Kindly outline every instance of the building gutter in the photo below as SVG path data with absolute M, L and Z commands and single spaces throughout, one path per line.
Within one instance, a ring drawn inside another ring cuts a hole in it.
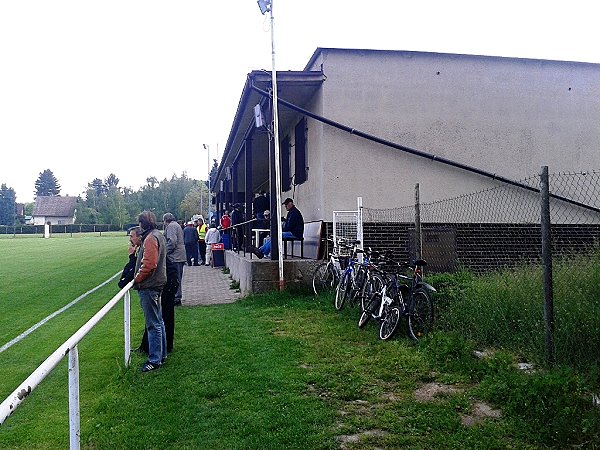
M 442 157 L 401 145 L 361 131 L 324 117 L 313 113 L 278 97 L 278 103 L 288 108 L 321 122 L 365 139 L 417 156 L 421 157 L 473 173 L 539 194 L 540 190 L 517 181 L 461 163 Z M 551 193 L 550 197 L 585 209 L 600 213 L 600 209 L 568 198 Z M 251 82 L 251 88 L 259 94 L 270 99 L 270 93 L 257 87 Z

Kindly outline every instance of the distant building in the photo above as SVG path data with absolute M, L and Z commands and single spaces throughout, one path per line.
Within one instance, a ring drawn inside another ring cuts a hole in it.
M 32 219 L 34 225 L 42 225 L 48 222 L 52 225 L 66 225 L 73 224 L 76 216 L 77 197 L 37 196 L 33 210 Z

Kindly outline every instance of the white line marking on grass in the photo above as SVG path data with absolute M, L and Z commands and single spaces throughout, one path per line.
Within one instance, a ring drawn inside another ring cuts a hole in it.
M 9 342 L 0 347 L 0 353 L 6 350 L 23 339 L 50 320 L 68 309 L 87 296 L 92 293 L 104 286 L 121 274 L 121 270 L 114 275 L 99 285 L 90 290 L 78 297 L 74 300 L 68 304 L 56 311 L 39 322 L 31 327 L 27 330 Z

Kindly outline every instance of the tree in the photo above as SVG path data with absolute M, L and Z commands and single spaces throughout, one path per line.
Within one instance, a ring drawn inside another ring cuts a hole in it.
M 184 217 L 189 218 L 198 213 L 199 209 L 201 193 L 200 187 L 195 187 L 188 192 L 185 196 L 180 205 L 180 209 Z
M 16 196 L 15 192 L 13 188 L 8 188 L 6 184 L 2 184 L 0 187 L 0 225 L 5 225 L 10 226 L 14 225 L 15 220 L 16 202 Z
M 110 189 L 112 187 L 118 187 L 119 181 L 120 181 L 119 178 L 117 178 L 115 174 L 111 173 L 105 180 L 104 185 L 105 183 L 106 187 Z
M 61 188 L 56 178 L 53 173 L 49 168 L 40 173 L 38 178 L 35 183 L 35 192 L 36 196 L 58 196 Z

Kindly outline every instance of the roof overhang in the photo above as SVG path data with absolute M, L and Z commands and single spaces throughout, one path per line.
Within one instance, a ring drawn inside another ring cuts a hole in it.
M 254 109 L 255 105 L 259 104 L 263 105 L 263 111 L 268 112 L 271 100 L 259 91 L 268 92 L 272 91 L 271 73 L 266 71 L 252 71 L 247 77 L 224 151 L 223 156 L 214 181 L 220 180 L 224 175 L 224 167 L 230 166 L 234 163 L 243 147 L 244 140 L 254 133 L 255 124 Z M 282 99 L 301 107 L 304 107 L 320 88 L 325 78 L 321 71 L 286 71 L 277 73 L 278 96 Z M 279 115 L 279 129 L 285 129 L 297 119 L 298 113 L 287 108 L 280 107 L 278 111 Z M 269 140 L 265 133 L 257 133 L 255 137 L 258 145 L 263 140 Z

